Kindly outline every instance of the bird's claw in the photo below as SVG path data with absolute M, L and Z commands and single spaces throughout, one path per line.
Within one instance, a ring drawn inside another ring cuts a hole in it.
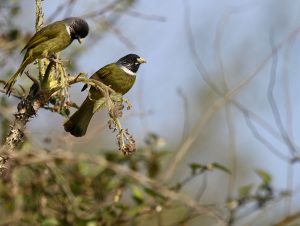
M 48 60 L 54 62 L 58 64 L 62 64 L 61 65 L 63 64 L 61 60 L 57 58 L 53 57 L 47 57 Z
M 12 91 L 12 87 L 15 82 L 13 81 L 10 81 L 6 82 L 6 83 L 4 87 L 4 88 L 6 91 L 6 95 L 10 96 L 10 95 Z

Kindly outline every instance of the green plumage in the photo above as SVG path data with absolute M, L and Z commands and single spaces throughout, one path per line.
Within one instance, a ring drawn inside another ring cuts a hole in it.
M 49 57 L 56 53 L 61 51 L 66 48 L 71 44 L 74 39 L 77 39 L 81 44 L 81 39 L 85 38 L 88 34 L 89 30 L 89 27 L 86 21 L 78 17 L 70 17 L 60 21 L 58 21 L 48 25 L 37 32 L 34 35 L 28 42 L 21 52 L 26 51 L 22 63 L 17 71 L 9 80 L 5 85 L 6 92 L 9 94 L 11 92 L 11 88 L 16 81 L 18 76 L 22 74 L 25 69 L 27 65 L 38 59 Z
M 64 125 L 65 130 L 75 136 L 78 137 L 85 135 L 90 121 L 93 115 L 93 112 L 95 101 L 103 97 L 102 93 L 92 86 L 89 91 L 89 96 L 85 100 L 78 110 L 74 113 Z M 134 84 L 136 77 L 135 75 L 130 75 L 124 72 L 116 63 L 114 63 L 107 65 L 100 69 L 90 77 L 93 79 L 98 80 L 102 82 L 106 85 L 110 85 L 111 88 L 118 93 L 124 94 L 128 92 Z M 83 88 L 83 90 L 87 88 L 86 84 Z
M 72 40 L 67 30 L 66 25 L 63 21 L 57 21 L 43 28 L 39 31 L 28 41 L 27 45 L 23 48 L 21 52 L 27 50 L 28 55 L 29 57 L 31 53 L 33 57 L 39 58 L 43 57 L 59 52 L 64 49 L 69 45 L 71 44 Z
M 115 92 L 123 94 L 127 93 L 131 88 L 135 82 L 136 76 L 129 75 L 124 72 L 116 63 L 112 63 L 107 65 L 100 69 L 96 72 L 89 78 L 93 79 L 98 80 L 105 84 L 106 85 L 110 85 L 110 86 Z M 92 100 L 93 99 L 98 99 L 102 97 L 102 93 L 97 90 L 93 87 L 91 87 L 90 91 Z
M 58 21 L 43 28 L 34 35 L 28 42 L 21 52 L 26 51 L 22 62 L 19 68 L 16 73 L 12 76 L 6 84 L 5 88 L 9 94 L 11 88 L 16 81 L 18 76 L 22 74 L 26 67 L 26 66 L 30 64 L 37 59 L 45 58 L 63 50 L 71 44 L 72 40 L 69 34 L 63 21 Z

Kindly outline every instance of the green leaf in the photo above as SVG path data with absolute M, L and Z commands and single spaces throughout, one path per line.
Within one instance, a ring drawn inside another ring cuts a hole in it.
M 214 162 L 213 164 L 212 162 L 212 166 L 217 169 L 229 174 L 231 174 L 230 170 L 224 166 L 218 163 Z
M 140 205 L 141 204 L 143 204 L 144 200 L 143 196 L 142 191 L 139 187 L 135 186 L 132 186 L 132 193 L 133 193 L 132 197 L 136 203 Z
M 166 200 L 166 198 L 154 190 L 149 188 L 144 188 L 144 191 L 149 195 L 156 198 L 160 198 L 164 200 Z
M 123 102 L 123 98 L 122 94 L 118 93 L 111 93 L 110 96 L 111 100 L 115 102 Z
M 288 197 L 292 195 L 292 192 L 287 190 L 286 191 L 282 191 L 280 192 L 280 196 L 284 197 Z
M 250 184 L 243 186 L 239 188 L 239 196 L 240 198 L 244 198 L 250 195 L 251 191 L 253 187 L 253 184 Z
M 265 184 L 270 184 L 272 180 L 272 179 L 271 175 L 267 172 L 263 170 L 259 169 L 257 169 L 256 172 L 257 174 L 262 180 Z
M 105 106 L 105 98 L 103 98 L 105 97 L 101 98 L 95 102 L 93 110 L 93 114 L 94 113 L 100 109 L 101 108 Z
M 86 223 L 86 226 L 97 226 L 97 222 L 95 221 L 90 221 Z
M 17 16 L 15 15 L 19 14 L 20 10 L 20 7 L 16 5 L 14 6 L 10 9 L 10 12 L 12 16 Z
M 57 221 L 55 218 L 48 218 L 44 220 L 41 225 L 44 226 L 54 226 L 59 225 L 58 219 Z
M 67 108 L 62 108 L 60 112 L 61 115 L 65 117 L 69 116 L 70 114 L 70 110 Z
M 139 206 L 135 205 L 137 206 L 133 206 L 126 211 L 126 216 L 130 218 L 133 218 L 139 214 L 143 207 L 144 206 Z
M 206 168 L 205 165 L 204 165 L 197 163 L 192 163 L 189 165 L 192 171 L 192 175 L 198 174 L 197 173 L 198 169 L 200 171 L 202 171 Z

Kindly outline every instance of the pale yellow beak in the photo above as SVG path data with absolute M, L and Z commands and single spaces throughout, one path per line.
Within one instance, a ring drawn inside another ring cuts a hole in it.
M 83 40 L 84 39 L 78 38 L 77 39 L 80 44 L 82 44 Z
M 143 58 L 141 57 L 137 59 L 137 62 L 141 64 L 146 63 L 146 60 Z

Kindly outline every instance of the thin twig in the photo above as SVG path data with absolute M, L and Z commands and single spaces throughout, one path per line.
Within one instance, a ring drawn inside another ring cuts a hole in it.
M 5 145 L 1 148 L 0 153 L 1 151 L 0 160 L 0 174 L 4 173 L 8 178 L 10 173 L 9 168 L 7 163 L 10 157 L 10 153 L 23 141 L 25 127 L 30 118 L 34 116 L 43 103 L 44 98 L 44 94 L 40 94 L 35 100 L 34 96 L 36 95 L 36 88 L 35 83 L 31 88 L 31 90 L 28 96 L 18 104 L 18 110 L 15 115 L 15 119 L 5 140 Z M 42 0 L 36 0 L 36 31 L 40 30 L 43 23 Z M 44 69 L 43 61 L 39 59 L 39 71 L 41 76 Z
M 300 218 L 300 212 L 298 212 L 285 218 L 283 220 L 273 226 L 286 226 L 292 224 L 294 223 L 292 222 L 295 222 L 295 226 Z
M 286 123 L 287 131 L 289 135 L 291 138 L 292 139 L 294 138 L 293 127 L 294 123 L 293 122 L 293 106 L 291 103 L 290 85 L 289 83 L 290 81 L 289 64 L 290 59 L 289 54 L 294 44 L 295 40 L 294 38 L 288 45 L 284 54 L 284 60 L 283 73 L 282 71 L 283 78 L 284 100 L 285 105 L 284 109 L 286 109 L 286 115 L 287 115 L 286 119 Z
M 218 211 L 210 207 L 200 205 L 188 196 L 182 193 L 175 192 L 169 189 L 162 184 L 158 180 L 154 180 L 142 174 L 127 167 L 107 160 L 101 155 L 93 155 L 82 153 L 81 154 L 64 151 L 65 152 L 57 151 L 58 152 L 53 151 L 47 153 L 42 151 L 30 153 L 30 158 L 25 157 L 29 154 L 20 152 L 13 154 L 13 158 L 18 161 L 19 165 L 28 165 L 47 162 L 50 162 L 58 160 L 82 162 L 87 162 L 92 163 L 98 166 L 102 166 L 115 172 L 119 175 L 124 176 L 130 178 L 134 180 L 143 186 L 152 189 L 156 191 L 161 195 L 166 197 L 173 201 L 177 201 L 182 203 L 187 206 L 195 210 L 198 214 L 211 217 L 216 220 L 219 225 L 225 225 L 225 222 L 218 212 Z
M 44 14 L 42 8 L 42 0 L 36 0 L 36 21 L 35 26 L 36 32 L 40 30 L 43 26 L 44 20 Z M 44 67 L 45 60 L 43 59 L 38 59 L 39 76 L 40 80 L 45 73 L 45 65 Z
M 289 191 L 293 192 L 294 182 L 294 164 L 289 163 L 287 166 L 286 186 L 286 190 Z M 289 216 L 291 212 L 292 206 L 293 196 L 287 196 L 285 206 L 286 204 L 286 207 L 285 216 Z
M 56 18 L 58 14 L 62 12 L 63 10 L 67 8 L 67 9 L 71 9 L 70 8 L 75 6 L 76 2 L 76 0 L 69 0 L 65 2 L 64 2 L 56 8 L 54 12 L 49 16 L 47 20 L 47 24 L 51 22 Z
M 163 16 L 154 15 L 146 14 L 141 12 L 135 11 L 129 10 L 131 11 L 127 11 L 124 13 L 130 16 L 146 20 L 158 21 L 159 22 L 166 22 L 167 19 Z
M 132 50 L 134 50 L 136 47 L 134 43 L 127 37 L 125 36 L 119 28 L 115 27 L 113 23 L 112 23 L 107 19 L 104 17 L 103 18 L 103 23 L 106 24 L 106 25 L 112 33 L 114 33 L 119 40 L 126 45 L 126 47 Z
M 189 129 L 189 112 L 188 99 L 186 95 L 185 95 L 181 89 L 178 89 L 177 92 L 179 96 L 182 100 L 183 110 L 183 123 L 182 138 L 182 142 L 184 141 L 187 136 Z
M 116 0 L 103 7 L 102 9 L 91 12 L 88 13 L 81 16 L 81 17 L 85 18 L 89 18 L 93 17 L 100 16 L 108 12 L 113 10 L 116 6 L 122 2 L 124 0 Z
M 214 101 L 210 106 L 204 113 L 202 117 L 199 120 L 194 128 L 186 139 L 180 146 L 170 164 L 166 170 L 163 176 L 163 180 L 166 181 L 173 176 L 174 173 L 177 166 L 183 158 L 187 153 L 190 148 L 197 139 L 199 134 L 207 123 L 210 118 L 223 106 L 235 96 L 239 90 L 239 86 L 238 86 L 229 91 L 224 97 L 221 97 Z
M 224 98 L 225 102 L 222 102 L 221 98 L 213 103 L 218 110 L 220 103 L 217 104 L 217 102 L 221 101 L 223 106 L 227 100 L 228 97 L 234 105 L 241 111 L 248 114 L 251 118 L 257 122 L 274 136 L 277 136 L 277 132 L 273 129 L 271 125 L 255 113 L 251 111 L 244 106 L 240 103 L 232 98 L 234 96 L 254 78 L 264 67 L 267 63 L 272 57 L 274 53 L 270 53 L 258 66 L 250 75 L 243 80 L 226 94 Z M 189 47 L 192 54 L 194 62 L 196 66 L 204 81 L 220 96 L 224 96 L 224 94 L 218 90 L 218 89 L 211 81 L 208 75 L 207 71 L 201 61 L 195 48 L 195 44 L 191 28 L 190 21 L 190 13 L 188 4 L 188 0 L 183 0 L 184 9 L 185 17 L 185 27 L 187 30 L 187 34 L 189 38 Z M 191 138 L 188 138 L 185 143 L 180 146 L 174 158 L 171 162 L 166 171 L 164 176 L 163 176 L 166 180 L 172 176 L 177 166 L 182 160 L 187 153 L 190 147 L 196 139 L 202 127 L 211 116 L 206 113 L 212 114 L 211 108 L 206 111 L 203 117 L 205 120 L 199 120 L 197 125 L 191 134 Z M 300 31 L 300 25 L 290 33 L 287 38 L 280 42 L 275 48 L 277 50 L 281 48 L 284 44 L 288 42 L 296 36 Z M 196 132 L 198 134 L 193 134 Z
M 280 150 L 279 150 L 271 143 L 260 134 L 254 125 L 249 116 L 250 115 L 244 114 L 246 122 L 250 130 L 255 138 L 263 144 L 266 148 L 270 150 L 270 152 L 280 159 L 281 160 L 286 162 L 290 162 L 290 158 L 281 153 Z
M 227 200 L 229 200 L 232 193 L 234 191 L 234 187 L 236 183 L 237 175 L 237 162 L 236 157 L 237 159 L 236 152 L 236 132 L 234 124 L 233 115 L 233 111 L 230 104 L 226 104 L 225 107 L 225 114 L 227 127 L 228 131 L 229 141 L 228 149 L 229 155 L 229 160 L 231 161 L 232 171 L 231 169 L 232 174 L 229 179 L 227 194 Z M 229 82 L 224 68 L 223 61 L 221 55 L 221 41 L 225 26 L 231 15 L 232 14 L 239 11 L 226 11 L 221 17 L 218 23 L 215 34 L 215 39 L 214 41 L 216 62 L 218 63 L 220 70 L 221 75 L 225 89 L 226 93 L 229 89 Z
M 293 156 L 296 154 L 297 150 L 293 142 L 290 138 L 283 124 L 281 117 L 274 95 L 274 90 L 275 86 L 276 78 L 277 56 L 278 50 L 275 48 L 273 40 L 273 35 L 271 32 L 270 37 L 270 43 L 272 50 L 273 59 L 271 67 L 270 78 L 267 95 L 268 97 L 269 102 L 271 106 L 272 111 L 276 124 L 285 143 L 288 147 L 291 154 Z

